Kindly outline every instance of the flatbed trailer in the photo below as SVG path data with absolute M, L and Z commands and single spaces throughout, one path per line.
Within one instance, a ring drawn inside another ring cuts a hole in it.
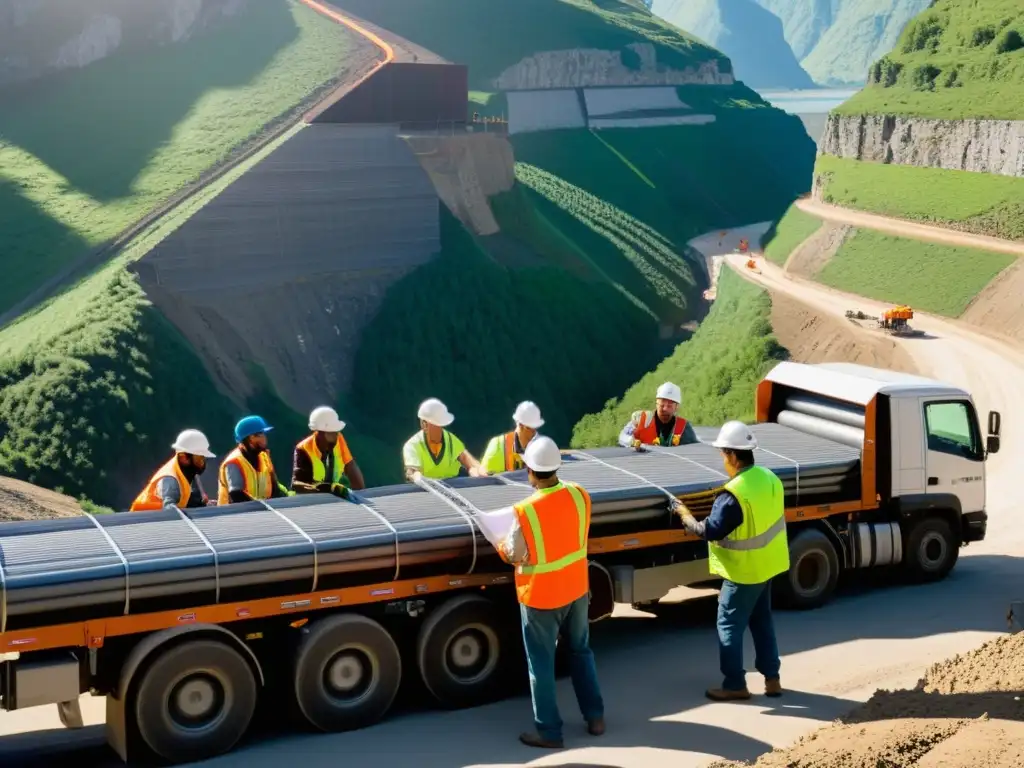
M 531 494 L 524 471 L 493 477 L 370 489 L 353 502 L 317 494 L 208 508 L 0 524 L 0 655 L 0 703 L 7 711 L 57 703 L 65 725 L 79 725 L 78 696 L 86 692 L 107 697 L 107 740 L 126 763 L 142 754 L 176 764 L 228 752 L 245 733 L 260 695 L 282 695 L 299 716 L 324 732 L 358 728 L 386 716 L 404 675 L 417 675 L 442 707 L 472 706 L 501 696 L 507 676 L 523 671 L 512 570 L 499 559 L 476 522 L 480 514 L 509 506 Z M 954 567 L 961 545 L 985 538 L 985 458 L 999 447 L 999 414 L 990 413 L 985 445 L 971 394 L 940 382 L 860 366 L 778 364 L 757 387 L 756 461 L 778 473 L 785 487 L 791 568 L 772 585 L 782 605 L 811 609 L 827 602 L 843 569 L 898 567 L 915 580 L 940 580 Z M 668 496 L 682 498 L 698 517 L 705 515 L 726 478 L 719 453 L 706 443 L 718 429 L 697 428 L 700 444 L 635 452 L 623 447 L 565 452 L 560 477 L 581 483 L 593 497 L 590 555 L 591 622 L 610 616 L 615 603 L 649 605 L 676 587 L 710 582 L 706 544 L 686 532 L 668 509 Z

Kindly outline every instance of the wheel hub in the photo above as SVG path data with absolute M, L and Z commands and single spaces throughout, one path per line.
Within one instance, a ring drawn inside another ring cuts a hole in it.
M 823 587 L 827 577 L 827 561 L 821 553 L 811 552 L 801 557 L 798 561 L 795 571 L 797 589 L 804 595 L 812 595 L 820 591 Z
M 173 688 L 170 698 L 170 714 L 173 720 L 180 728 L 205 728 L 222 716 L 225 709 L 225 692 L 218 680 L 204 673 L 199 673 L 185 678 Z
M 329 660 L 325 668 L 324 677 L 325 686 L 330 694 L 340 699 L 348 701 L 357 700 L 365 696 L 373 686 L 374 680 L 373 663 L 366 653 L 357 648 L 349 648 L 339 652 Z
M 450 638 L 445 651 L 446 667 L 450 676 L 463 684 L 472 684 L 487 678 L 498 664 L 498 639 L 491 627 L 477 624 L 463 627 Z
M 946 556 L 946 543 L 943 537 L 937 533 L 929 532 L 922 539 L 919 550 L 919 560 L 925 567 L 932 568 L 937 568 L 944 560 Z

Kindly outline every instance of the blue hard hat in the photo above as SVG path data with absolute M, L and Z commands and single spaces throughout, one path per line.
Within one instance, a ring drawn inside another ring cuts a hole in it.
M 242 418 L 235 426 L 234 435 L 236 442 L 241 442 L 248 437 L 261 432 L 265 433 L 274 429 L 260 416 L 253 415 Z

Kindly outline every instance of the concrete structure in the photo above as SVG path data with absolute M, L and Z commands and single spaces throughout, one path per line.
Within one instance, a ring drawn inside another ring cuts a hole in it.
M 506 94 L 509 108 L 509 134 L 565 128 L 585 128 L 587 124 L 583 106 L 577 88 L 547 90 L 511 91 Z
M 604 117 L 641 110 L 674 110 L 687 109 L 688 105 L 680 100 L 676 87 L 624 87 L 622 88 L 587 88 L 583 90 L 587 112 L 590 117 Z

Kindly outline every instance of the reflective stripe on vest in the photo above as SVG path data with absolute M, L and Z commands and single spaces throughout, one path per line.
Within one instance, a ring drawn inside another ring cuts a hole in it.
M 660 443 L 657 425 L 657 418 L 654 411 L 642 411 L 639 422 L 633 434 L 633 438 L 644 444 L 656 445 Z M 683 418 L 676 415 L 672 433 L 672 445 L 679 445 L 682 436 L 688 422 Z
M 244 480 L 244 490 L 251 498 L 264 500 L 271 498 L 271 476 L 273 468 L 268 452 L 264 451 L 259 456 L 260 466 L 258 470 L 252 467 L 243 455 L 240 448 L 236 447 L 225 459 L 220 466 L 219 475 L 218 505 L 231 504 L 227 476 L 227 468 L 229 464 L 233 464 L 241 470 Z
M 457 455 L 453 456 L 452 435 L 446 430 L 442 432 L 441 449 L 437 457 L 432 455 L 427 444 L 426 435 L 421 431 L 417 437 L 415 445 L 420 461 L 420 471 L 424 477 L 435 479 L 449 479 L 457 476 L 462 467 Z
M 756 584 L 765 582 L 789 569 L 788 537 L 786 528 L 784 491 L 782 483 L 776 475 L 766 468 L 754 466 L 742 471 L 724 486 L 739 502 L 743 512 L 743 523 L 721 542 L 709 542 L 709 568 L 712 573 L 739 584 Z
M 560 483 L 554 487 L 539 492 L 514 508 L 529 550 L 529 562 L 517 566 L 516 573 L 517 594 L 522 603 L 532 608 L 549 609 L 562 607 L 585 595 L 588 590 L 587 540 L 588 524 L 587 504 L 582 490 L 572 483 Z M 575 523 L 567 516 L 570 508 L 577 514 Z
M 325 481 L 326 473 L 326 465 L 322 459 L 322 455 L 318 445 L 316 444 L 315 435 L 311 435 L 299 443 L 298 447 L 308 455 L 312 463 L 313 483 L 318 484 Z M 340 483 L 344 470 L 344 463 L 342 459 L 339 441 L 334 444 L 332 452 L 333 456 L 332 479 L 329 481 L 333 484 Z
M 158 494 L 158 486 L 161 480 L 166 477 L 174 477 L 178 483 L 179 491 L 179 498 L 177 504 L 178 508 L 185 508 L 191 495 L 190 483 L 186 480 L 175 455 L 158 470 L 132 504 L 129 511 L 144 511 L 159 510 L 163 508 L 163 501 Z

